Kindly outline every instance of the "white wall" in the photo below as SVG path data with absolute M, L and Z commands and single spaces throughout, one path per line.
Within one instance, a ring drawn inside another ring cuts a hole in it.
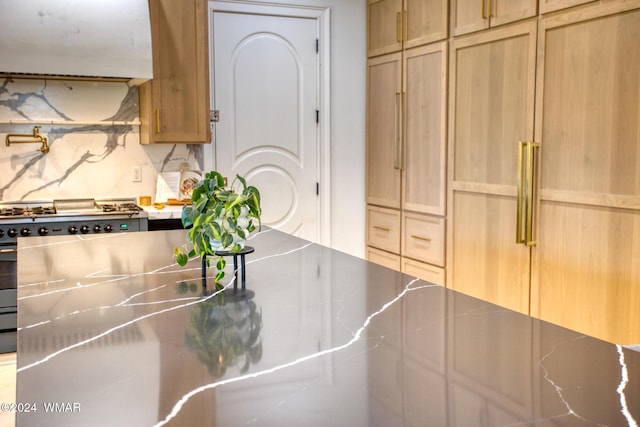
M 331 53 L 330 62 L 331 133 L 330 137 L 331 187 L 331 224 L 330 247 L 364 258 L 365 234 L 365 114 L 366 82 L 366 0 L 253 0 L 240 3 L 291 5 L 330 8 Z

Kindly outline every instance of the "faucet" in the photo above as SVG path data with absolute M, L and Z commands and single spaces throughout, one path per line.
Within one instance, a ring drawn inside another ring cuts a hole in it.
M 33 134 L 8 134 L 6 137 L 6 146 L 17 143 L 42 143 L 40 150 L 43 154 L 47 154 L 50 150 L 47 137 L 40 134 L 39 132 L 40 126 L 34 126 Z M 21 139 L 14 139 L 19 138 Z

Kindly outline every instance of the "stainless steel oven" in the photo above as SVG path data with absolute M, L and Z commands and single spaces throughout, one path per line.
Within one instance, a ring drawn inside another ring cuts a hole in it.
M 138 206 L 133 198 L 121 199 L 69 199 L 49 201 L 38 201 L 0 202 L 0 353 L 16 352 L 17 314 L 17 239 L 38 236 L 134 232 L 148 230 L 148 214 Z
M 0 246 L 0 353 L 15 352 L 16 340 L 17 310 L 17 291 L 16 289 L 17 277 L 16 273 L 17 269 L 17 244 L 4 244 Z

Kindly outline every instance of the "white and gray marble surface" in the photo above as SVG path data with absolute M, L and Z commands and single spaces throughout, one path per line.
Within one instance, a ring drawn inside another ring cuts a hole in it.
M 256 294 L 250 299 L 222 302 L 210 286 L 203 292 L 199 259 L 182 268 L 174 264 L 173 247 L 185 243 L 184 230 L 157 232 L 19 239 L 18 258 L 18 315 L 17 402 L 37 405 L 37 412 L 18 414 L 18 425 L 31 426 L 242 426 L 552 426 L 637 426 L 640 416 L 640 353 L 566 330 L 274 230 L 263 231 L 250 241 L 256 251 L 247 257 L 247 288 Z M 230 270 L 222 284 L 233 287 Z
M 0 78 L 0 201 L 33 200 L 45 200 L 82 197 L 101 198 L 134 197 L 145 195 L 155 195 L 157 173 L 179 171 L 184 162 L 194 170 L 203 170 L 203 146 L 191 144 L 166 144 L 140 145 L 138 87 L 129 87 L 126 83 Z M 41 126 L 40 133 L 48 138 L 50 147 L 49 154 L 40 153 L 38 144 L 5 145 L 6 134 L 32 134 L 34 126 Z M 133 183 L 133 167 L 141 167 L 142 181 Z

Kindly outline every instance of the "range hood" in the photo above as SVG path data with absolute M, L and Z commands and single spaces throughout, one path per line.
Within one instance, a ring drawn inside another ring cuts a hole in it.
M 132 84 L 138 84 L 153 78 L 151 33 L 148 0 L 0 0 L 0 75 L 22 78 L 30 77 L 128 81 Z

